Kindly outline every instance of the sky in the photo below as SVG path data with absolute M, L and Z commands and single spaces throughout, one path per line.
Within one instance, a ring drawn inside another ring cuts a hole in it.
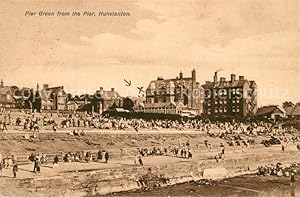
M 63 85 L 66 90 L 74 94 L 81 93 L 94 93 L 100 86 L 107 90 L 113 87 L 123 96 L 130 95 L 135 96 L 138 92 L 137 86 L 146 88 L 151 80 L 155 80 L 159 76 L 166 78 L 175 78 L 181 70 L 184 76 L 190 77 L 193 68 L 197 73 L 197 80 L 202 84 L 209 80 L 213 80 L 213 75 L 216 70 L 223 69 L 218 74 L 229 79 L 231 73 L 242 75 L 247 79 L 256 81 L 258 88 L 258 105 L 279 104 L 285 101 L 300 102 L 299 86 L 300 42 L 300 2 L 296 0 L 181 0 L 149 0 L 145 1 L 119 0 L 110 1 L 106 0 L 95 1 L 91 0 L 25 0 L 0 0 L 0 76 L 4 81 L 5 85 L 14 85 L 32 87 L 46 83 L 52 86 Z M 107 12 L 118 11 L 128 12 L 131 16 L 76 16 L 63 17 L 59 16 L 25 16 L 26 11 L 38 12 L 81 12 L 88 11 L 97 13 L 101 11 Z M 131 80 L 132 86 L 126 86 L 124 79 Z

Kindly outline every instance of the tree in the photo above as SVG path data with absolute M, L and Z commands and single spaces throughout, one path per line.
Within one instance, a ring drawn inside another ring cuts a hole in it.
M 134 105 L 134 101 L 131 99 L 127 97 L 127 98 L 124 99 L 123 108 L 130 111 L 133 111 Z
M 74 99 L 71 93 L 68 93 L 67 96 L 67 101 L 70 101 Z
M 281 105 L 284 107 L 293 107 L 296 105 L 292 102 L 290 101 L 286 101 Z

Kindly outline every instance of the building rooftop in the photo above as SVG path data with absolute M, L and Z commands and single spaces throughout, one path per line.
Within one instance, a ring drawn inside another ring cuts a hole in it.
M 285 110 L 281 107 L 277 105 L 269 105 L 271 106 L 266 106 L 258 108 L 257 113 L 256 111 L 256 116 L 260 116 L 265 115 L 271 113 L 272 113 L 276 110 L 280 110 L 281 112 L 285 113 Z

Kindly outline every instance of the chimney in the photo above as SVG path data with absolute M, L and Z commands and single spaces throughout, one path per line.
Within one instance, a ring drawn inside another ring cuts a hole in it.
M 192 71 L 192 81 L 196 81 L 196 72 L 194 68 Z
M 181 70 L 179 74 L 179 79 L 183 79 L 183 74 Z
M 49 84 L 43 84 L 43 90 L 47 90 L 45 89 L 49 88 Z
M 2 79 L 1 80 L 1 87 L 3 88 L 4 87 L 4 83 Z
M 231 83 L 233 83 L 236 79 L 236 75 L 235 74 L 231 74 Z
M 98 88 L 100 89 L 100 94 L 103 94 L 104 90 L 103 91 L 103 87 Z
M 214 79 L 214 83 L 217 83 L 218 79 L 217 74 L 217 72 L 215 72 Z
M 244 76 L 239 76 L 239 80 L 244 80 Z
M 225 82 L 226 78 L 225 77 L 221 77 L 220 80 L 220 82 Z
M 39 90 L 39 84 L 37 82 L 37 90 Z
M 114 92 L 115 90 L 115 88 L 111 88 L 111 91 Z

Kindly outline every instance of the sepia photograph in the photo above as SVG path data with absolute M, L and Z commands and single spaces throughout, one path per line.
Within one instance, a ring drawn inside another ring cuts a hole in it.
M 225 197 L 300 197 L 300 0 L 47 0 L 0 0 L 0 197 L 138 197 L 142 196 L 157 197 L 208 197 L 212 196 Z

